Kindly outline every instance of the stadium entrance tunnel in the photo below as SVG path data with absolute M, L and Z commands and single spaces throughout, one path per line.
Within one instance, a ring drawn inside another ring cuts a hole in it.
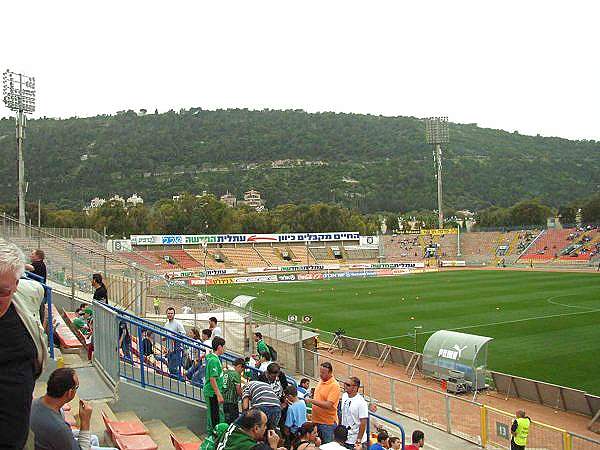
M 458 393 L 485 388 L 485 383 L 487 367 L 487 345 L 493 338 L 444 330 L 440 330 L 431 335 L 424 347 L 423 354 L 423 374 L 445 381 L 448 391 Z

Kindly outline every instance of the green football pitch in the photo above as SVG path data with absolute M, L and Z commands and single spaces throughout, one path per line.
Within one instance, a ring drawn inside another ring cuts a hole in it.
M 229 299 L 241 294 L 255 295 L 254 309 L 269 313 L 285 320 L 289 314 L 313 316 L 312 327 L 333 332 L 341 327 L 350 336 L 370 339 L 409 349 L 414 348 L 414 326 L 423 326 L 417 340 L 420 351 L 432 332 L 443 329 L 492 337 L 488 352 L 488 367 L 493 370 L 585 390 L 600 395 L 600 273 L 568 273 L 466 270 L 419 274 L 385 278 L 341 279 L 309 282 L 214 286 L 209 288 L 215 295 Z

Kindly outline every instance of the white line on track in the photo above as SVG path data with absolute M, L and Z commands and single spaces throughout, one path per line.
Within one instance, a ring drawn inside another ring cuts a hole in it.
M 510 320 L 472 325 L 447 329 L 450 331 L 455 331 L 481 327 L 491 326 L 522 322 L 552 318 L 569 316 L 587 314 L 600 312 L 600 309 L 587 309 L 583 311 L 555 314 Z M 408 333 L 406 334 L 374 339 L 376 341 L 383 341 L 397 338 L 414 336 L 414 333 Z M 555 298 L 566 296 L 567 295 L 557 296 L 548 298 L 547 301 L 550 303 L 561 306 L 570 307 L 585 308 L 585 307 L 563 304 L 551 301 Z M 425 331 L 417 333 L 420 335 L 430 334 L 438 330 L 431 331 Z

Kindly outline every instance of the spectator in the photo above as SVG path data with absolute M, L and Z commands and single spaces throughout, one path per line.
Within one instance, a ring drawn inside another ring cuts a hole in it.
M 297 387 L 290 385 L 285 388 L 285 394 L 288 405 L 285 423 L 285 433 L 287 437 L 295 435 L 300 427 L 307 421 L 306 406 L 305 401 L 298 399 Z
M 412 444 L 405 446 L 405 450 L 418 450 L 423 447 L 424 447 L 424 433 L 420 430 L 415 430 L 412 434 Z
M 389 437 L 387 431 L 383 430 L 381 430 L 377 435 L 377 442 L 371 446 L 370 445 L 370 450 L 382 450 L 388 448 L 389 448 L 389 441 L 388 443 Z
M 213 352 L 206 355 L 206 381 L 203 387 L 203 393 L 205 398 L 207 409 L 207 433 L 212 433 L 213 427 L 225 420 L 224 417 L 223 407 L 224 399 L 222 394 L 223 384 L 223 370 L 219 357 L 224 353 L 225 341 L 222 337 L 218 337 L 212 340 L 212 346 Z
M 107 290 L 105 285 L 103 282 L 102 276 L 99 272 L 92 275 L 92 285 L 95 290 L 93 297 L 94 300 L 107 304 L 108 304 Z
M 271 363 L 270 357 L 270 353 L 268 352 L 264 352 L 260 353 L 260 358 L 258 362 L 256 364 L 256 368 L 262 373 L 264 373 L 267 369 L 267 368 Z
M 320 450 L 344 450 L 347 448 L 345 444 L 348 438 L 348 429 L 342 425 L 338 425 L 334 430 L 334 441 L 320 446 Z
M 45 255 L 43 251 L 38 249 L 32 251 L 30 255 L 31 264 L 26 264 L 25 267 L 26 269 L 34 274 L 40 276 L 43 280 L 44 285 L 47 279 L 47 269 L 44 261 Z
M 388 441 L 389 443 L 389 448 L 395 450 L 400 450 L 402 446 L 402 443 L 400 438 L 398 437 L 390 437 Z M 408 448 L 411 446 L 407 447 Z
M 144 330 L 143 334 L 142 345 L 142 353 L 145 358 L 150 357 L 148 356 L 154 355 L 154 346 L 152 338 L 153 334 L 152 331 L 148 330 Z
M 209 329 L 210 329 L 212 333 L 212 337 L 222 336 L 222 332 L 221 328 L 217 325 L 218 322 L 216 317 L 210 317 L 209 320 Z
M 120 321 L 119 326 L 119 348 L 123 353 L 124 358 L 132 362 L 131 347 L 132 349 L 131 342 L 131 336 L 129 330 L 125 321 Z
M 2 335 L 0 342 L 0 421 L 0 434 L 2 441 L 11 443 L 11 448 L 22 449 L 27 440 L 32 397 L 35 381 L 41 373 L 47 361 L 47 338 L 43 331 L 38 315 L 44 295 L 43 287 L 37 282 L 20 278 L 24 272 L 24 257 L 20 250 L 14 245 L 0 239 L 0 328 Z
M 215 450 L 217 442 L 222 439 L 223 435 L 224 435 L 228 428 L 228 423 L 218 423 L 214 428 L 213 433 L 206 438 L 204 440 L 200 446 L 198 450 Z
M 333 441 L 333 432 L 338 420 L 337 412 L 340 396 L 340 388 L 333 375 L 333 369 L 331 363 L 327 362 L 323 362 L 320 366 L 320 380 L 314 392 L 314 398 L 305 397 L 305 401 L 312 406 L 312 419 L 317 425 L 322 442 L 327 443 Z
M 79 407 L 80 429 L 76 431 L 77 437 L 75 439 L 74 433 L 64 419 L 61 408 L 66 404 L 73 400 L 79 387 L 79 381 L 75 370 L 71 368 L 60 368 L 52 372 L 48 380 L 46 394 L 33 402 L 31 410 L 31 429 L 35 437 L 35 448 L 46 450 L 77 450 L 100 449 L 104 447 L 91 446 L 90 421 L 93 409 L 89 403 L 80 400 Z M 97 444 L 97 436 L 93 443 Z
M 358 393 L 360 386 L 360 380 L 356 377 L 350 377 L 344 384 L 345 390 L 341 402 L 341 422 L 348 430 L 348 439 L 346 443 L 349 448 L 359 449 L 363 448 L 366 450 L 367 436 L 366 431 L 369 414 L 368 405 L 362 395 Z
M 225 370 L 223 377 L 223 396 L 224 400 L 223 407 L 225 419 L 225 423 L 231 423 L 239 417 L 239 407 L 238 403 L 241 398 L 242 391 L 241 384 L 241 375 L 244 371 L 245 361 L 243 358 L 239 358 L 234 361 L 234 370 Z
M 302 425 L 298 431 L 298 437 L 296 443 L 291 447 L 295 450 L 318 450 L 321 444 L 321 440 L 318 435 L 318 428 L 316 424 L 312 422 L 307 422 Z
M 271 362 L 267 367 L 265 371 L 258 376 L 257 380 L 270 384 L 273 390 L 278 397 L 282 403 L 286 403 L 286 396 L 284 391 L 288 384 L 287 378 L 285 374 L 281 369 L 278 363 Z
M 236 422 L 230 425 L 217 446 L 217 450 L 278 450 L 279 436 L 272 430 L 267 430 L 267 418 L 265 413 L 257 409 L 253 408 L 243 412 Z M 265 433 L 267 433 L 268 444 L 263 441 L 265 437 Z M 283 447 L 279 450 L 285 450 Z
M 281 415 L 281 403 L 270 384 L 261 381 L 253 380 L 242 387 L 242 410 L 247 410 L 251 408 L 258 408 L 266 414 L 267 418 L 267 425 L 269 429 L 275 429 L 279 422 Z
M 167 344 L 167 357 L 169 372 L 172 376 L 181 379 L 182 349 L 180 344 L 171 340 Z M 185 330 L 183 326 L 179 321 L 175 319 L 175 309 L 172 307 L 168 307 L 166 311 L 167 319 L 164 325 L 165 328 L 174 333 L 177 333 L 185 335 Z
M 79 316 L 84 316 L 85 312 L 84 314 L 85 309 L 89 306 L 85 303 L 81 303 L 78 309 L 75 311 L 78 315 Z
M 264 341 L 262 335 L 259 331 L 254 334 L 254 339 L 256 343 L 257 347 L 256 346 L 257 355 L 261 355 L 266 352 L 269 355 L 268 359 L 270 362 L 271 358 L 270 352 L 268 346 Z M 257 359 L 259 358 L 254 358 Z
M 309 392 L 310 384 L 310 380 L 307 378 L 302 378 L 297 388 L 298 394 L 299 399 L 303 399 L 308 392 Z

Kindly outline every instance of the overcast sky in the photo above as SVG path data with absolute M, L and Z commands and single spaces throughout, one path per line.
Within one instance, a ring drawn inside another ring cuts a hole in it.
M 448 115 L 451 121 L 531 134 L 600 140 L 600 1 L 388 1 L 251 1 L 59 1 L 21 1 L 3 2 L 0 8 L 0 67 L 35 75 L 38 93 L 36 116 L 68 117 L 112 113 L 124 109 L 168 110 L 197 106 L 207 109 L 231 107 L 293 109 L 413 116 Z M 1 104 L 0 117 L 10 114 Z

